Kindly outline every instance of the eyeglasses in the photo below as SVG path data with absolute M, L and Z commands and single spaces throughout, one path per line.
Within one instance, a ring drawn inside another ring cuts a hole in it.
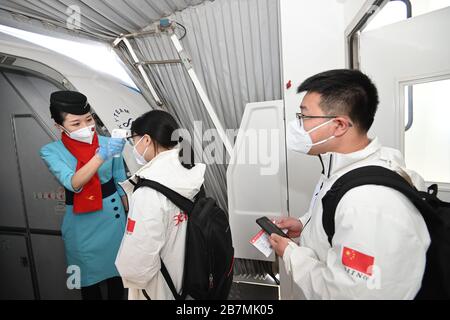
M 296 113 L 296 118 L 299 119 L 300 124 L 301 128 L 303 126 L 303 122 L 304 120 L 313 119 L 333 119 L 338 117 L 336 116 L 329 115 L 327 116 L 309 116 L 305 115 L 302 113 Z
M 322 118 L 326 118 L 330 119 L 337 118 L 337 116 L 308 116 L 301 113 L 296 113 L 296 117 L 301 120 L 304 119 L 311 119 Z
M 128 142 L 129 142 L 131 146 L 134 146 L 134 142 L 133 138 L 138 136 L 140 135 L 135 134 L 133 135 L 132 135 L 126 138 Z
M 303 122 L 304 120 L 313 119 L 334 119 L 338 117 L 338 116 L 333 115 L 321 116 L 309 116 L 305 115 L 302 113 L 296 113 L 296 118 L 300 120 L 299 121 L 301 127 L 303 126 Z M 354 125 L 350 122 L 349 121 L 349 126 L 351 127 Z

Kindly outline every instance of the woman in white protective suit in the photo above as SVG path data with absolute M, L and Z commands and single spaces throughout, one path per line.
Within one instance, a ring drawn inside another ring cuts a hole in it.
M 133 194 L 134 186 L 140 179 L 153 180 L 192 200 L 199 192 L 204 182 L 205 164 L 194 164 L 192 149 L 188 156 L 183 157 L 183 150 L 179 146 L 178 124 L 170 114 L 164 111 L 154 110 L 143 115 L 134 121 L 131 128 L 132 135 L 130 139 L 134 147 L 133 152 L 138 163 L 143 166 L 133 177 L 121 184 L 130 201 L 130 206 L 126 231 L 116 261 L 116 266 L 123 280 L 124 286 L 129 289 L 129 300 L 141 300 L 150 299 L 155 300 L 175 299 L 161 272 L 161 261 L 163 261 L 178 293 L 182 290 L 183 269 L 184 265 L 187 216 L 162 194 L 148 187 L 139 188 Z

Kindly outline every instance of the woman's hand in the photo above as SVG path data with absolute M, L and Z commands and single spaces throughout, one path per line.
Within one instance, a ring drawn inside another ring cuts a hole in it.
M 117 155 L 121 154 L 124 148 L 125 144 L 125 139 L 119 138 L 110 138 L 107 145 L 101 145 L 96 153 L 104 160 L 102 161 L 106 161 Z
M 97 172 L 100 167 L 105 161 L 122 152 L 125 145 L 125 139 L 111 138 L 106 146 L 102 145 L 99 148 L 97 152 L 91 160 L 74 174 L 71 181 L 73 189 L 77 191 L 80 191 L 84 185 L 88 183 L 91 179 Z

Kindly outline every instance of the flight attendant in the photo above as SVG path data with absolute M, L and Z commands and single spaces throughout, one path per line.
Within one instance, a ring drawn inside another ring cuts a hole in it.
M 67 264 L 79 270 L 82 296 L 83 300 L 97 300 L 102 299 L 100 284 L 105 281 L 108 289 L 108 299 L 122 299 L 124 292 L 123 284 L 114 263 L 124 232 L 126 221 L 126 213 L 128 205 L 125 194 L 117 184 L 127 179 L 121 154 L 125 143 L 125 139 L 115 139 L 96 135 L 95 122 L 91 112 L 91 108 L 83 94 L 71 91 L 57 91 L 50 96 L 50 113 L 61 133 L 61 139 L 46 145 L 40 150 L 40 155 L 47 165 L 50 171 L 65 188 L 66 196 L 66 211 L 61 229 L 64 242 Z

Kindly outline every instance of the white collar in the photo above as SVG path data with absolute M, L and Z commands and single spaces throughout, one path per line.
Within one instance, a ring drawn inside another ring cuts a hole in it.
M 378 138 L 374 138 L 365 148 L 355 152 L 351 153 L 345 154 L 334 152 L 327 153 L 321 156 L 322 163 L 323 167 L 323 174 L 328 178 L 330 177 L 339 171 L 355 163 L 363 160 L 371 156 L 380 150 L 382 146 Z
M 159 166 L 161 162 L 165 163 L 165 160 L 168 159 L 174 158 L 178 159 L 178 155 L 180 150 L 178 148 L 174 148 L 174 149 L 167 150 L 159 153 L 153 159 L 143 166 L 133 175 L 142 178 L 147 178 L 149 171 L 153 171 L 155 169 Z

